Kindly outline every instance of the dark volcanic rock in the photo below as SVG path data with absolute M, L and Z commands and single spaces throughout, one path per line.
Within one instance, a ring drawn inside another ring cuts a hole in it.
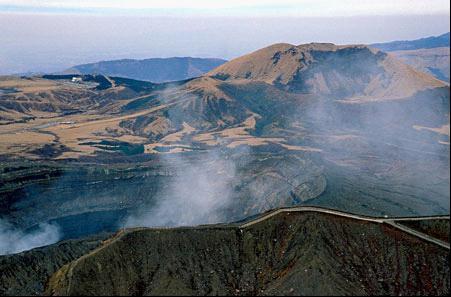
M 247 155 L 223 155 L 224 160 L 236 166 L 233 178 L 228 178 L 225 173 L 219 172 L 214 160 L 204 162 L 209 153 L 198 152 L 182 158 L 168 156 L 163 160 L 131 165 L 112 166 L 94 165 L 59 165 L 47 163 L 36 163 L 32 166 L 26 163 L 4 168 L 3 182 L 0 186 L 0 214 L 12 224 L 26 230 L 42 222 L 51 222 L 60 226 L 63 239 L 76 238 L 104 231 L 111 232 L 116 230 L 122 225 L 125 218 L 139 210 L 150 211 L 164 196 L 163 188 L 173 186 L 183 177 L 192 165 L 202 163 L 202 170 L 222 185 L 225 178 L 232 193 L 225 195 L 230 201 L 225 209 L 221 211 L 221 221 L 228 222 L 241 219 L 274 208 L 298 204 L 319 196 L 326 188 L 326 181 L 321 168 L 307 159 L 289 155 L 270 155 L 266 153 Z M 218 222 L 207 217 L 202 223 Z
M 388 225 L 362 221 L 328 214 L 291 212 L 277 215 L 243 229 L 232 226 L 209 226 L 194 228 L 162 229 L 131 229 L 116 235 L 108 244 L 62 268 L 50 280 L 46 293 L 58 295 L 236 295 L 435 295 L 447 295 L 450 285 L 449 250 L 421 240 Z
M 442 240 L 449 243 L 450 231 L 450 224 L 449 219 L 444 219 L 442 220 L 423 220 L 401 221 L 400 223 L 408 227 Z
M 107 238 L 108 234 L 94 236 L 80 240 L 71 240 L 58 243 L 50 246 L 38 248 L 15 255 L 0 256 L 0 296 L 26 295 L 42 295 L 47 279 L 56 271 L 64 265 L 76 259 L 97 247 L 103 239 Z

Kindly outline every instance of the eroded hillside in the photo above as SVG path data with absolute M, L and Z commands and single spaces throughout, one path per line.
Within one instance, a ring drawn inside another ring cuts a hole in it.
M 19 295 L 24 296 L 28 295 L 33 296 L 37 296 L 42 295 L 49 277 L 64 265 L 67 264 L 99 246 L 102 240 L 108 238 L 112 234 L 103 234 L 80 240 L 70 240 L 62 242 L 49 246 L 40 248 L 14 255 L 0 256 L 0 295 L 5 296 L 15 296 Z
M 50 278 L 46 292 L 55 295 L 95 295 L 99 294 L 118 295 L 284 295 L 407 295 L 414 294 L 441 295 L 449 293 L 449 249 L 425 241 L 384 223 L 356 219 L 338 215 L 315 212 L 299 212 L 294 211 L 280 213 L 264 220 L 242 225 L 238 224 L 227 226 L 203 226 L 195 228 L 160 229 L 130 229 L 119 233 L 101 247 L 63 267 Z
M 104 230 L 113 231 L 125 225 L 181 225 L 235 220 L 276 207 L 303 204 L 327 206 L 370 215 L 408 215 L 449 213 L 449 86 L 431 76 L 420 72 L 384 53 L 364 46 L 338 46 L 331 44 L 311 44 L 301 45 L 277 44 L 226 63 L 202 77 L 173 83 L 159 84 L 103 75 L 49 76 L 26 78 L 3 77 L 0 83 L 0 109 L 1 117 L 0 136 L 1 168 L 0 201 L 2 218 L 18 229 L 28 230 L 43 222 L 57 223 L 64 230 L 62 238 L 72 238 Z M 184 216 L 183 209 L 193 210 Z

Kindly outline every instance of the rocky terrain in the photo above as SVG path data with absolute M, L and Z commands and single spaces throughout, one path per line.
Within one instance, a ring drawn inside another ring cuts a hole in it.
M 0 268 L 3 272 L 0 281 L 0 294 L 5 295 L 40 295 L 44 294 L 57 295 L 221 295 L 405 295 L 417 294 L 442 295 L 449 293 L 449 241 L 442 246 L 406 232 L 380 219 L 359 216 L 322 209 L 301 211 L 293 208 L 278 212 L 272 212 L 237 223 L 168 229 L 135 228 L 122 230 L 113 236 L 101 235 L 80 240 L 71 240 L 11 256 L 0 256 Z M 426 234 L 433 236 L 449 228 L 449 217 L 437 218 L 416 218 L 411 221 L 399 220 L 404 225 L 429 225 Z
M 37 276 L 24 280 L 24 286 L 11 288 L 7 293 L 30 293 L 31 283 L 38 287 L 34 293 L 43 294 L 41 285 L 45 283 L 47 295 L 94 295 L 98 294 L 119 295 L 184 295 L 274 295 L 409 295 L 413 294 L 446 295 L 449 291 L 449 248 L 442 247 L 402 231 L 388 224 L 347 217 L 347 214 L 331 214 L 312 211 L 301 212 L 289 210 L 264 219 L 226 225 L 213 225 L 191 228 L 161 229 L 128 229 L 121 231 L 94 250 L 63 266 L 64 260 L 55 264 L 59 269 L 45 282 L 51 270 L 37 270 Z M 66 243 L 6 258 L 8 267 L 15 267 L 25 255 L 41 253 L 51 260 L 75 243 Z M 432 220 L 419 218 L 418 221 L 432 226 L 449 225 L 449 218 Z M 13 277 L 31 270 L 29 266 L 11 271 Z
M 36 164 L 34 168 L 21 166 L 4 168 L 3 179 L 1 214 L 8 217 L 15 223 L 27 229 L 35 227 L 39 222 L 48 221 L 59 225 L 64 238 L 74 238 L 103 231 L 114 231 L 122 225 L 127 217 L 137 213 L 145 207 L 148 211 L 163 198 L 163 191 L 165 187 L 193 180 L 182 176 L 190 172 L 188 168 L 200 158 L 206 161 L 207 154 L 198 153 L 181 160 L 156 160 L 141 163 L 139 167 L 94 165 L 75 166 L 71 165 L 61 166 L 50 164 L 40 166 Z M 284 156 L 254 153 L 252 158 L 239 155 L 223 155 L 229 164 L 237 164 L 232 177 L 228 177 L 229 172 L 218 172 L 217 159 L 212 159 L 201 168 L 211 179 L 212 187 L 237 189 L 227 194 L 223 192 L 221 197 L 225 204 L 210 208 L 206 205 L 199 205 L 207 210 L 204 217 L 202 210 L 192 210 L 192 217 L 186 223 L 201 223 L 236 220 L 277 207 L 296 204 L 316 197 L 322 193 L 327 185 L 321 169 L 312 162 L 293 155 Z M 188 212 L 186 206 L 180 211 L 175 203 L 182 203 L 183 199 L 194 202 L 194 198 L 179 198 L 177 192 L 177 199 L 170 208 L 179 216 Z M 172 226 L 181 222 L 165 222 Z M 180 195 L 190 193 L 185 188 Z M 161 216 L 168 215 L 164 211 Z
M 418 219 L 420 220 L 412 220 L 401 222 L 408 227 L 442 240 L 449 243 L 450 229 L 449 220 L 424 220 Z
M 49 246 L 40 248 L 14 255 L 0 256 L 0 295 L 4 296 L 23 295 L 21 296 L 29 295 L 33 296 L 42 295 L 49 277 L 65 264 L 67 264 L 99 246 L 103 240 L 108 238 L 112 234 L 102 234 L 80 240 L 71 240 L 65 241 Z
M 385 53 L 362 45 L 340 46 L 325 43 L 319 44 L 313 43 L 297 46 L 286 44 L 276 44 L 241 57 L 224 64 L 211 71 L 208 75 L 225 80 L 232 80 L 241 79 L 262 81 L 295 92 L 305 94 L 313 94 L 341 100 L 363 102 L 397 99 L 409 97 L 417 92 L 431 88 L 437 88 L 445 85 L 433 78 L 404 65 Z M 348 63 L 351 58 L 358 59 L 358 63 Z
M 432 76 L 414 69 L 388 54 L 363 45 L 338 46 L 333 44 L 314 43 L 301 45 L 276 44 L 228 62 L 198 78 L 161 84 L 101 75 L 48 75 L 40 77 L 1 77 L 0 82 L 0 173 L 0 218 L 19 230 L 28 232 L 44 222 L 60 226 L 60 239 L 77 238 L 104 231 L 112 232 L 123 226 L 172 226 L 224 222 L 242 219 L 276 207 L 304 204 L 324 206 L 370 215 L 405 216 L 449 213 L 449 86 Z

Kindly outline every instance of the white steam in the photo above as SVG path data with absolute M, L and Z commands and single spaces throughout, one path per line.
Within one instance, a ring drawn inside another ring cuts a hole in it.
M 61 238 L 60 234 L 59 227 L 55 225 L 46 223 L 40 224 L 36 230 L 29 232 L 25 232 L 14 227 L 5 220 L 0 219 L 0 255 L 12 254 L 55 243 Z
M 236 172 L 236 167 L 233 161 L 229 158 L 215 151 L 211 151 L 206 153 L 201 158 L 191 159 L 183 157 L 183 155 L 167 157 L 163 157 L 163 162 L 167 167 L 176 167 L 176 176 L 169 183 L 164 185 L 163 189 L 153 198 L 157 201 L 155 205 L 145 207 L 135 215 L 128 218 L 125 225 L 128 227 L 135 226 L 181 226 L 220 222 L 224 220 L 224 209 L 231 205 L 233 194 L 233 188 L 232 183 L 235 178 Z

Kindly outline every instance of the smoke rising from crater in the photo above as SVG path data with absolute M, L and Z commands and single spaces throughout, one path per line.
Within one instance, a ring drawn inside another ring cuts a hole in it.
M 201 151 L 178 153 L 164 153 L 157 155 L 163 170 L 169 172 L 172 176 L 168 182 L 161 182 L 159 191 L 155 196 L 147 197 L 149 204 L 144 206 L 126 220 L 125 227 L 140 226 L 182 226 L 221 222 L 227 220 L 225 208 L 230 207 L 233 197 L 233 183 L 237 178 L 237 165 L 232 157 L 219 148 L 211 148 L 205 151 Z M 184 122 L 196 122 L 205 115 L 194 109 L 193 114 L 187 114 L 183 109 L 172 108 L 167 111 L 168 119 L 173 127 L 178 131 Z M 174 93 L 170 87 L 160 93 L 159 102 L 177 102 L 182 105 L 184 101 L 199 102 L 199 94 L 189 93 L 179 97 L 178 92 Z M 241 156 L 247 156 L 249 152 L 247 148 L 235 150 Z M 183 140 L 181 139 L 184 145 L 195 148 L 197 145 L 188 140 Z M 221 143 L 221 139 L 216 139 L 217 143 Z
M 449 213 L 449 131 L 445 131 L 449 121 L 449 91 L 444 88 L 437 88 L 419 91 L 402 99 L 389 99 L 376 96 L 373 100 L 349 102 L 341 98 L 335 99 L 332 95 L 315 98 L 315 103 L 306 108 L 297 110 L 292 119 L 300 125 L 307 123 L 311 134 L 302 140 L 309 146 L 322 148 L 321 159 L 328 171 L 329 189 L 332 189 L 333 180 L 337 181 L 336 191 L 329 190 L 321 202 L 325 206 L 333 206 L 335 196 L 344 200 L 355 196 L 356 211 L 349 201 L 339 208 L 372 215 L 375 213 L 393 216 L 417 214 L 425 215 Z M 362 62 L 361 69 L 369 69 L 373 66 Z
M 4 220 L 0 219 L 0 255 L 11 254 L 17 253 L 38 247 L 52 244 L 58 241 L 61 237 L 59 228 L 57 225 L 45 223 L 39 225 L 39 226 L 36 230 L 28 232 L 23 231 L 16 228 Z
M 173 179 L 166 184 L 164 184 L 158 194 L 151 199 L 157 202 L 153 205 L 149 205 L 135 215 L 128 218 L 125 225 L 128 227 L 135 226 L 178 226 L 220 222 L 226 219 L 223 215 L 223 210 L 231 204 L 233 189 L 232 183 L 236 175 L 236 164 L 227 157 L 214 150 L 203 154 L 201 158 L 192 159 L 182 155 L 162 156 L 162 161 L 166 170 L 175 171 L 175 175 Z

